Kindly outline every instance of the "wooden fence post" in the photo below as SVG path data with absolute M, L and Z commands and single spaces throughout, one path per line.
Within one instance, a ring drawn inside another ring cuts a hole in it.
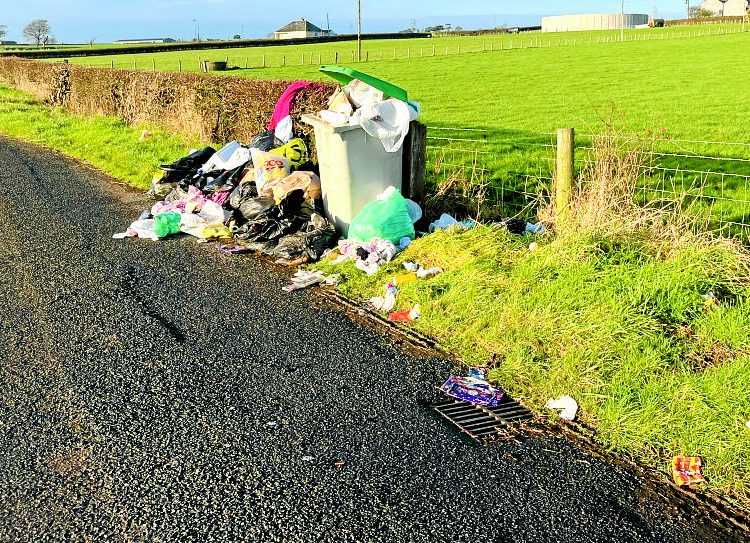
M 417 121 L 411 121 L 408 132 L 403 144 L 402 167 L 402 193 L 405 197 L 413 200 L 419 204 L 424 206 L 425 190 L 425 181 L 427 129 L 425 125 Z
M 137 67 L 136 62 L 134 59 L 133 66 L 133 70 L 137 70 Z
M 156 72 L 155 63 L 155 59 L 152 59 L 152 71 Z
M 178 70 L 180 74 L 182 71 L 182 64 L 181 60 L 178 60 Z
M 557 151 L 555 181 L 554 189 L 555 193 L 556 221 L 558 233 L 562 231 L 569 219 L 570 211 L 570 202 L 573 184 L 574 166 L 574 152 L 575 136 L 573 128 L 561 128 L 557 130 Z

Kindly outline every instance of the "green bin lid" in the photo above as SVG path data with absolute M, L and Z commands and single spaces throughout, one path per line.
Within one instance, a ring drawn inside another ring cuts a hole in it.
M 323 65 L 318 70 L 344 85 L 355 79 L 357 79 L 381 91 L 387 95 L 408 103 L 408 95 L 406 90 L 392 84 L 359 71 L 348 68 L 331 65 Z

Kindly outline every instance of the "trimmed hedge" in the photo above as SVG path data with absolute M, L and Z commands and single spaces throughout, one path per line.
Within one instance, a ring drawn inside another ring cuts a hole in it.
M 166 129 L 220 144 L 235 139 L 244 143 L 265 129 L 278 99 L 290 82 L 282 80 L 252 80 L 240 78 L 183 73 L 151 72 L 95 68 L 14 58 L 0 58 L 0 82 L 30 93 L 40 99 L 64 107 L 73 113 L 87 115 L 99 114 L 119 117 L 129 124 L 154 123 Z M 335 85 L 319 85 L 304 90 L 298 95 L 291 114 L 298 121 L 303 113 L 324 109 L 328 98 L 335 89 Z M 313 129 L 296 121 L 295 127 L 305 135 L 309 135 Z

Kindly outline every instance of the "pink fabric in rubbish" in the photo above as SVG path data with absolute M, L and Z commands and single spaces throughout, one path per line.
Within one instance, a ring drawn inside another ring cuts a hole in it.
M 268 130 L 275 130 L 278 124 L 285 118 L 289 116 L 295 99 L 298 93 L 305 88 L 312 86 L 315 89 L 323 89 L 323 87 L 308 81 L 295 81 L 287 87 L 278 100 L 268 125 Z
M 190 186 L 187 194 L 172 202 L 165 202 L 167 201 L 158 202 L 152 206 L 151 213 L 155 216 L 159 214 L 171 211 L 184 211 L 189 213 L 198 212 L 207 200 L 200 189 L 194 186 Z M 223 206 L 223 203 L 216 202 Z
M 229 197 L 231 191 L 223 191 L 221 192 L 217 192 L 212 195 L 210 199 L 215 203 L 221 206 L 223 206 Z

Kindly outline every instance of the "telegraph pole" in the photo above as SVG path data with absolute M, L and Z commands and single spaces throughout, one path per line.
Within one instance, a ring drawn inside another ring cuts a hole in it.
M 625 1 L 621 0 L 621 42 L 624 42 L 625 30 L 625 14 L 624 5 Z
M 358 33 L 357 37 L 358 43 L 358 50 L 357 61 L 360 62 L 362 53 L 362 39 L 361 34 L 362 30 L 361 7 L 361 0 L 357 0 L 357 5 L 358 27 Z

